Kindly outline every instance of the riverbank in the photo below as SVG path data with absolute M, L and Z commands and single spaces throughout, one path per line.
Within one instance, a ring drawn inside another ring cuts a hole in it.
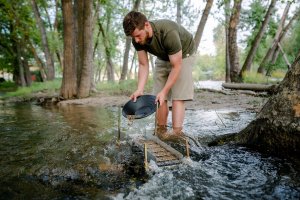
M 247 110 L 255 112 L 258 112 L 260 109 L 266 102 L 268 98 L 266 95 L 249 93 L 244 93 L 243 91 L 225 90 L 201 89 L 196 89 L 195 94 L 194 101 L 190 101 L 186 103 L 186 109 L 197 110 L 215 110 L 226 109 Z M 94 93 L 94 94 L 87 98 L 81 99 L 77 99 L 65 100 L 59 99 L 58 94 L 56 93 L 39 92 L 29 97 L 14 97 L 4 100 L 0 100 L 0 104 L 23 102 L 34 102 L 40 104 L 48 103 L 53 104 L 57 104 L 58 106 L 71 105 L 69 104 L 78 105 L 83 105 L 104 107 L 115 106 L 121 106 L 125 104 L 129 99 L 128 94 L 121 94 L 113 95 L 103 92 Z

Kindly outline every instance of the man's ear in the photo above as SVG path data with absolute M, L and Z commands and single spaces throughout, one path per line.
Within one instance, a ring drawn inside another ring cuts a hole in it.
M 145 27 L 149 28 L 147 27 L 151 26 L 149 22 L 150 21 L 146 21 L 145 23 Z

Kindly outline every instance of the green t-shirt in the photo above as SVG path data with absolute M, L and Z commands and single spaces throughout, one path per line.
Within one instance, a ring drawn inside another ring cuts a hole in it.
M 184 27 L 172 21 L 168 20 L 158 20 L 152 21 L 150 23 L 153 30 L 153 36 L 151 40 L 147 43 L 145 45 L 141 45 L 136 43 L 133 38 L 132 42 L 134 46 L 137 51 L 144 50 L 152 54 L 165 61 L 169 61 L 168 55 L 172 55 L 182 50 L 182 54 L 183 58 L 187 57 L 189 55 L 193 54 L 195 50 L 195 46 L 194 41 L 192 34 L 187 31 Z

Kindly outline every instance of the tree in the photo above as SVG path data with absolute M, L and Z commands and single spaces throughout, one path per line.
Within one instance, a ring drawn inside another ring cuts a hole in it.
M 251 47 L 249 51 L 243 66 L 239 75 L 241 79 L 245 71 L 250 71 L 252 62 L 262 38 L 264 34 L 266 29 L 269 22 L 274 9 L 275 8 L 276 0 L 272 0 L 266 13 L 264 19 L 260 28 L 253 41 L 252 42 Z
M 82 35 L 83 39 L 81 40 L 82 44 L 80 45 L 82 48 L 82 55 L 81 59 L 82 61 L 82 65 L 79 72 L 80 76 L 80 80 L 78 90 L 78 96 L 79 98 L 83 98 L 89 96 L 92 80 L 91 73 L 92 75 L 92 54 L 93 48 L 92 44 L 93 40 L 93 14 L 92 16 L 93 10 L 93 6 L 92 1 L 87 1 L 81 0 L 84 2 L 83 5 L 83 12 L 77 14 L 81 14 L 83 15 L 83 19 L 82 24 L 79 24 L 78 27 L 82 27 Z M 80 0 L 77 1 L 80 2 Z
M 130 36 L 127 36 L 126 39 L 125 44 L 125 48 L 123 60 L 122 72 L 121 73 L 120 82 L 124 80 L 125 80 L 125 79 L 127 75 L 128 67 L 129 51 L 130 53 L 131 42 L 132 40 Z M 135 0 L 133 8 L 134 11 L 138 11 L 138 10 L 141 0 Z
M 40 31 L 42 42 L 42 46 L 44 51 L 46 62 L 46 71 L 47 79 L 49 80 L 53 80 L 55 77 L 55 73 L 53 59 L 50 51 L 47 37 L 45 28 L 42 20 L 40 14 L 38 7 L 35 0 L 31 0 L 32 8 L 34 12 L 35 18 L 37 22 Z
M 76 97 L 77 93 L 77 79 L 76 74 L 75 59 L 75 55 L 74 48 L 75 50 L 74 37 L 74 18 L 72 0 L 62 0 L 63 23 L 64 31 L 64 64 L 63 77 L 61 89 L 61 95 L 64 99 L 68 99 Z
M 226 0 L 224 3 L 225 22 L 225 82 L 231 82 L 230 76 L 230 72 L 231 66 L 230 66 L 229 49 L 229 30 L 230 12 L 230 0 Z
M 213 4 L 213 0 L 207 0 L 207 2 L 204 10 L 200 21 L 194 38 L 195 42 L 195 46 L 197 50 L 198 49 L 202 36 L 206 22 L 212 6 Z
M 300 143 L 300 92 L 300 50 L 298 56 L 292 65 L 291 69 L 287 73 L 283 81 L 280 83 L 277 94 L 271 97 L 257 116 L 255 120 L 248 125 L 238 136 L 238 143 L 249 145 L 261 150 L 274 153 L 280 155 L 286 155 L 290 154 L 299 155 L 300 151 L 299 147 Z
M 4 69 L 9 72 L 13 73 L 13 79 L 18 85 L 23 86 L 30 86 L 31 82 L 31 77 L 29 69 L 29 62 L 33 57 L 31 52 L 30 45 L 34 39 L 36 41 L 38 40 L 36 32 L 34 28 L 30 8 L 28 2 L 6 1 L 0 1 L 0 30 L 0 62 L 1 64 L 0 69 L 3 70 Z
M 288 23 L 283 29 L 282 33 L 280 34 L 278 44 L 272 56 L 271 63 L 273 65 L 274 65 L 277 59 L 280 52 L 281 51 L 283 55 L 285 55 L 283 51 L 280 47 L 280 44 L 283 40 L 286 34 L 291 27 L 294 21 L 298 19 L 300 15 L 300 10 L 296 11 L 298 12 L 295 12 L 293 16 Z M 288 63 L 287 63 L 289 67 L 290 67 Z
M 177 7 L 176 5 L 177 10 L 176 15 L 176 22 L 179 24 L 183 23 L 182 22 L 182 12 L 183 0 L 176 0 L 176 3 Z
M 240 82 L 239 75 L 239 69 L 240 71 L 239 62 L 239 56 L 237 42 L 237 27 L 239 23 L 239 19 L 240 15 L 242 0 L 234 0 L 234 4 L 232 9 L 231 18 L 230 16 L 228 35 L 229 35 L 228 42 L 229 55 L 230 69 L 230 76 L 231 82 Z
M 63 11 L 64 33 L 64 62 L 63 81 L 61 89 L 61 95 L 67 99 L 75 97 L 82 98 L 89 96 L 91 87 L 92 79 L 91 75 L 92 65 L 93 48 L 92 44 L 93 22 L 93 17 L 92 13 L 93 9 L 92 5 L 92 1 L 88 1 L 80 0 L 76 1 L 73 7 L 72 0 L 63 0 L 62 3 Z
M 285 8 L 278 26 L 275 36 L 271 45 L 271 46 L 267 52 L 265 56 L 260 64 L 260 65 L 257 71 L 259 73 L 264 73 L 265 69 L 265 68 L 269 63 L 271 60 L 273 54 L 278 44 L 279 40 L 279 38 L 283 29 L 283 28 L 291 3 L 292 2 L 288 1 Z

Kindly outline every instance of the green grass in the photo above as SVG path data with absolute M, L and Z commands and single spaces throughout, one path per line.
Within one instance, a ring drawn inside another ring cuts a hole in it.
M 134 92 L 137 88 L 137 80 L 135 79 L 133 80 L 127 80 L 120 82 L 122 83 L 117 82 L 113 83 L 109 82 L 102 82 L 98 83 L 96 87 L 98 91 L 110 94 L 111 95 L 121 95 L 119 94 L 129 95 Z M 149 77 L 148 81 L 145 87 L 145 93 L 150 93 L 152 89 L 153 83 L 153 82 L 152 78 Z
M 0 98 L 7 99 L 5 98 L 16 97 L 31 97 L 33 93 L 42 92 L 52 93 L 59 89 L 61 86 L 61 79 L 56 79 L 52 81 L 42 82 L 33 82 L 31 86 L 29 87 L 18 87 L 16 91 L 10 92 L 8 92 L 3 96 Z
M 254 72 L 245 72 L 244 77 L 243 79 L 244 83 L 262 83 L 260 84 L 269 83 L 275 83 L 281 80 L 285 76 L 285 72 L 277 70 L 279 71 L 273 71 L 270 77 L 266 76 L 265 75 Z
M 17 86 L 14 82 L 10 81 L 6 81 L 2 83 L 0 83 L 0 91 L 4 92 L 15 91 L 17 88 Z

